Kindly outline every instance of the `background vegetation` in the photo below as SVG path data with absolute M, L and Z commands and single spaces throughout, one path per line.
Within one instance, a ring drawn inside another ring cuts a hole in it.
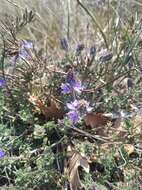
M 33 190 L 76 190 L 80 189 L 91 190 L 142 190 L 142 132 L 141 128 L 142 118 L 141 114 L 142 86 L 141 74 L 142 70 L 141 56 L 142 40 L 142 0 L 71 0 L 0 0 L 0 7 L 0 158 L 0 189 Z M 73 101 L 77 98 L 78 104 L 74 111 L 78 113 L 81 118 L 76 123 L 72 122 L 72 117 L 68 118 L 70 109 L 68 103 Z M 70 85 L 73 79 L 73 93 L 62 93 L 64 84 Z M 79 83 L 80 87 L 74 86 Z

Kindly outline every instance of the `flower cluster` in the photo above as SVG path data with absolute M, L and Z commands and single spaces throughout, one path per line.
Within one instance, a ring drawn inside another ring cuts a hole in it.
M 62 93 L 65 94 L 71 94 L 74 100 L 69 103 L 67 103 L 67 107 L 69 110 L 69 112 L 67 114 L 68 119 L 70 120 L 73 125 L 77 123 L 86 112 L 90 112 L 92 109 L 87 101 L 83 99 L 77 100 L 77 94 L 79 94 L 83 91 L 84 87 L 82 86 L 81 82 L 80 82 L 76 79 L 75 74 L 73 70 L 74 69 L 70 69 L 67 74 L 66 79 L 66 83 L 61 85 Z
M 92 107 L 90 107 L 88 102 L 86 100 L 82 99 L 80 100 L 74 100 L 73 102 L 69 103 L 67 103 L 67 108 L 70 110 L 67 114 L 68 118 L 72 121 L 73 124 L 77 123 L 86 112 L 86 111 L 89 112 L 92 110 Z
M 71 69 L 70 69 L 67 74 L 66 79 L 66 83 L 61 85 L 62 93 L 65 94 L 69 94 L 74 92 L 74 91 L 78 93 L 82 93 L 81 92 L 83 89 L 83 85 L 82 87 L 81 82 L 77 81 L 73 70 Z

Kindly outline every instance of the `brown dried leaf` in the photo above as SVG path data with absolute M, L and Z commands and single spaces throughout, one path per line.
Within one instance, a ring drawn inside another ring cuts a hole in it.
M 70 188 L 72 190 L 77 190 L 82 187 L 82 186 L 79 175 L 78 171 L 78 167 L 80 166 L 83 167 L 86 172 L 89 172 L 89 165 L 87 160 L 88 159 L 80 155 L 82 154 L 78 153 L 80 152 L 74 151 L 70 159 L 69 160 L 68 175 L 69 176 Z
M 59 119 L 63 118 L 64 113 L 63 109 L 60 108 L 62 107 L 58 107 L 56 103 L 53 101 L 51 101 L 50 106 L 47 107 L 41 100 L 36 97 L 32 96 L 29 96 L 29 100 L 35 107 L 36 109 L 37 107 L 46 118 L 50 119 L 54 118 L 55 119 Z
M 105 116 L 101 113 L 93 114 L 95 113 L 88 113 L 84 118 L 84 119 L 86 125 L 91 127 L 92 128 L 105 125 L 110 121 L 110 118 Z

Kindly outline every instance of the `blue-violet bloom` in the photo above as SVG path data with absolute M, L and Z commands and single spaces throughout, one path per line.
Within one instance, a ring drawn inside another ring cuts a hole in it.
M 68 103 L 66 104 L 68 109 L 70 110 L 67 114 L 68 117 L 70 121 L 74 124 L 78 122 L 80 118 L 81 117 L 88 112 L 92 111 L 92 107 L 89 106 L 89 102 L 85 101 L 87 100 L 81 99 L 83 100 L 76 100 L 70 103 Z
M 75 84 L 73 83 L 76 83 L 76 79 L 74 71 L 71 69 L 69 69 L 69 70 L 66 77 L 66 83 L 69 83 L 71 86 Z
M 76 54 L 78 57 L 81 53 L 81 52 L 84 48 L 85 47 L 84 44 L 80 43 L 82 44 L 78 44 L 76 50 Z
M 78 109 L 80 105 L 80 101 L 76 100 L 74 102 L 68 103 L 67 104 L 67 108 L 71 110 L 77 110 Z
M 68 94 L 71 93 L 71 89 L 69 84 L 67 83 L 65 84 L 61 84 L 62 93 L 64 94 Z
M 84 88 L 82 86 L 80 82 L 77 82 L 71 85 L 69 83 L 61 84 L 62 93 L 64 94 L 68 94 L 72 92 L 73 90 L 77 92 L 77 93 L 81 93 L 81 92 Z
M 4 87 L 6 83 L 7 82 L 3 79 L 0 79 L 0 87 Z
M 29 59 L 30 58 L 30 54 L 29 54 L 28 50 L 33 49 L 33 43 L 30 41 L 22 41 L 21 44 L 19 55 L 20 58 L 25 59 Z
M 78 115 L 77 111 L 69 111 L 67 114 L 67 116 L 72 123 L 74 124 L 78 122 L 79 118 L 79 113 Z
M 82 93 L 80 92 L 84 89 L 82 85 L 81 86 L 81 82 L 77 81 L 74 73 L 72 69 L 70 69 L 67 74 L 66 79 L 66 83 L 61 85 L 62 93 L 64 94 L 68 94 L 72 92 L 73 92 L 73 90 L 77 92 L 78 93 Z
M 79 119 L 79 115 L 78 111 L 80 104 L 79 106 L 79 101 L 77 100 L 73 101 L 75 102 L 67 103 L 67 108 L 70 110 L 67 114 L 67 116 L 69 119 L 73 124 L 77 123 Z
M 81 84 L 80 82 L 75 82 L 77 83 L 74 83 L 72 87 L 73 87 L 73 88 L 76 92 L 81 93 L 82 92 L 84 88 Z
M 3 158 L 5 156 L 5 152 L 2 150 L 0 150 L 0 158 Z

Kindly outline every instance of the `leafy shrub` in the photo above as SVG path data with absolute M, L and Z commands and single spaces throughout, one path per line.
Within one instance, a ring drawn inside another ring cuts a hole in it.
M 41 8 L 37 9 L 38 1 L 32 2 L 36 9 L 32 11 L 28 8 L 24 9 L 22 0 L 14 3 L 10 1 L 12 6 L 17 10 L 17 14 L 11 13 L 11 15 L 3 14 L 1 23 L 0 78 L 0 157 L 1 161 L 0 170 L 0 186 L 4 189 L 17 189 L 21 190 L 30 189 L 74 189 L 72 190 L 81 189 L 141 189 L 141 149 L 140 145 L 141 129 L 141 117 L 139 113 L 141 98 L 141 20 L 138 15 L 141 15 L 141 9 L 135 4 L 131 4 L 128 9 L 128 2 L 112 1 L 95 1 L 95 7 L 91 6 L 93 2 L 83 2 L 77 0 L 72 3 L 65 3 L 65 1 L 47 2 L 47 9 L 41 4 Z M 126 11 L 121 17 L 120 13 L 123 11 L 122 3 L 126 3 Z M 64 26 L 58 24 L 59 20 L 63 22 Z M 130 15 L 129 8 L 133 12 Z M 134 11 L 137 6 L 136 13 Z M 56 15 L 52 14 L 56 11 Z M 19 8 L 22 13 L 19 13 Z M 65 25 L 66 30 L 63 29 Z

